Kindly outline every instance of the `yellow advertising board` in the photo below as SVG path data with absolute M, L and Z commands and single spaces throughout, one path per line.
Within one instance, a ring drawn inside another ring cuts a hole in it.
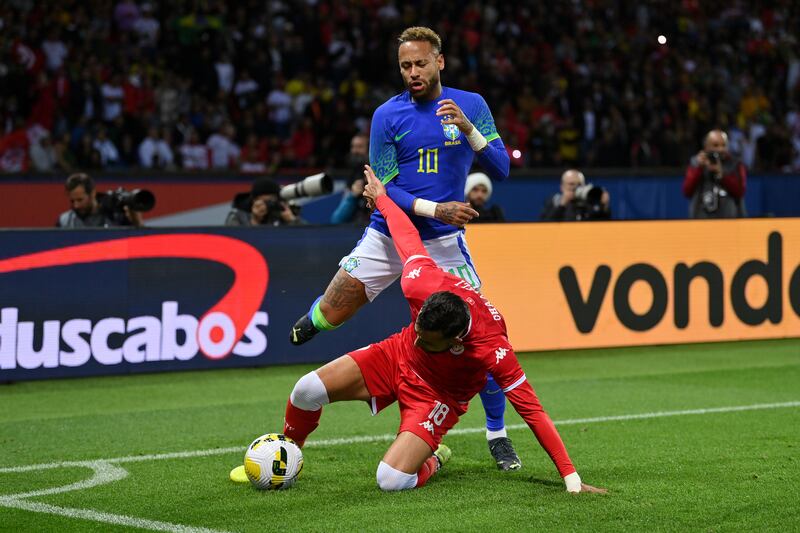
M 518 351 L 793 337 L 800 337 L 800 219 L 742 219 L 713 221 L 679 221 L 546 223 L 471 225 L 468 231 L 470 248 L 483 285 L 482 291 L 505 316 L 511 341 Z

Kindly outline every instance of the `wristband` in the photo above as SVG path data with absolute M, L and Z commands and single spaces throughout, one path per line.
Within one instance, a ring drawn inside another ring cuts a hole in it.
M 567 492 L 576 493 L 581 492 L 581 479 L 577 472 L 573 472 L 563 478 L 566 485 Z
M 488 142 L 484 136 L 480 132 L 477 128 L 473 126 L 473 130 L 467 135 L 467 139 L 473 151 L 478 152 L 484 149 L 488 144 Z
M 438 204 L 435 202 L 419 198 L 414 201 L 413 210 L 415 214 L 426 217 L 431 218 L 435 218 L 436 208 Z

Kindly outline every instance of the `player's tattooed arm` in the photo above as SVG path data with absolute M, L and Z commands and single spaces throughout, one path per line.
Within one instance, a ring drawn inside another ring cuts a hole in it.
M 475 217 L 479 216 L 478 212 L 471 208 L 469 203 L 452 201 L 451 202 L 439 203 L 436 207 L 435 218 L 448 224 L 458 227 L 462 227 Z

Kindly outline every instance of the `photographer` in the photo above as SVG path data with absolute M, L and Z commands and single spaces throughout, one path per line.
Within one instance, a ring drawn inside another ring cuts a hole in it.
M 233 202 L 233 208 L 228 215 L 225 222 L 225 226 L 257 226 L 261 225 L 280 226 L 305 224 L 306 222 L 296 214 L 288 202 L 280 198 L 281 187 L 273 180 L 269 178 L 259 178 L 254 181 L 250 192 L 237 195 Z
M 62 228 L 84 228 L 117 227 L 130 226 L 139 228 L 143 226 L 142 212 L 131 208 L 127 205 L 118 205 L 122 202 L 106 201 L 117 199 L 113 197 L 120 193 L 97 193 L 94 181 L 89 175 L 82 173 L 76 173 L 67 178 L 65 186 L 71 209 L 61 214 L 56 222 L 56 226 Z M 141 209 L 145 211 L 149 209 Z
M 552 196 L 545 204 L 539 218 L 544 221 L 611 220 L 610 195 L 604 188 L 585 183 L 585 178 L 582 172 L 571 168 L 561 175 L 561 192 Z
M 726 133 L 720 130 L 712 130 L 704 138 L 704 149 L 692 158 L 686 171 L 683 187 L 683 195 L 690 199 L 689 218 L 735 218 L 745 216 L 744 199 L 746 183 L 746 170 L 744 164 L 728 152 L 728 138 Z

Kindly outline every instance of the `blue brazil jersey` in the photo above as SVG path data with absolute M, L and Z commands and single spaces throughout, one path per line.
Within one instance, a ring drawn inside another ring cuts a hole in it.
M 493 157 L 508 157 L 487 104 L 479 94 L 443 87 L 441 96 L 430 101 L 416 102 L 406 91 L 388 100 L 375 111 L 372 120 L 369 152 L 370 164 L 378 178 L 385 184 L 392 182 L 404 191 L 416 197 L 437 202 L 464 201 L 465 182 L 475 155 L 464 134 L 454 125 L 441 124 L 442 116 L 437 116 L 438 102 L 444 99 L 453 99 L 470 121 L 491 144 Z M 410 218 L 419 231 L 422 239 L 430 239 L 454 232 L 457 228 L 434 219 L 411 214 Z M 380 212 L 376 209 L 371 218 L 371 227 L 389 236 L 387 224 Z M 504 179 L 506 175 L 491 175 L 495 179 Z

